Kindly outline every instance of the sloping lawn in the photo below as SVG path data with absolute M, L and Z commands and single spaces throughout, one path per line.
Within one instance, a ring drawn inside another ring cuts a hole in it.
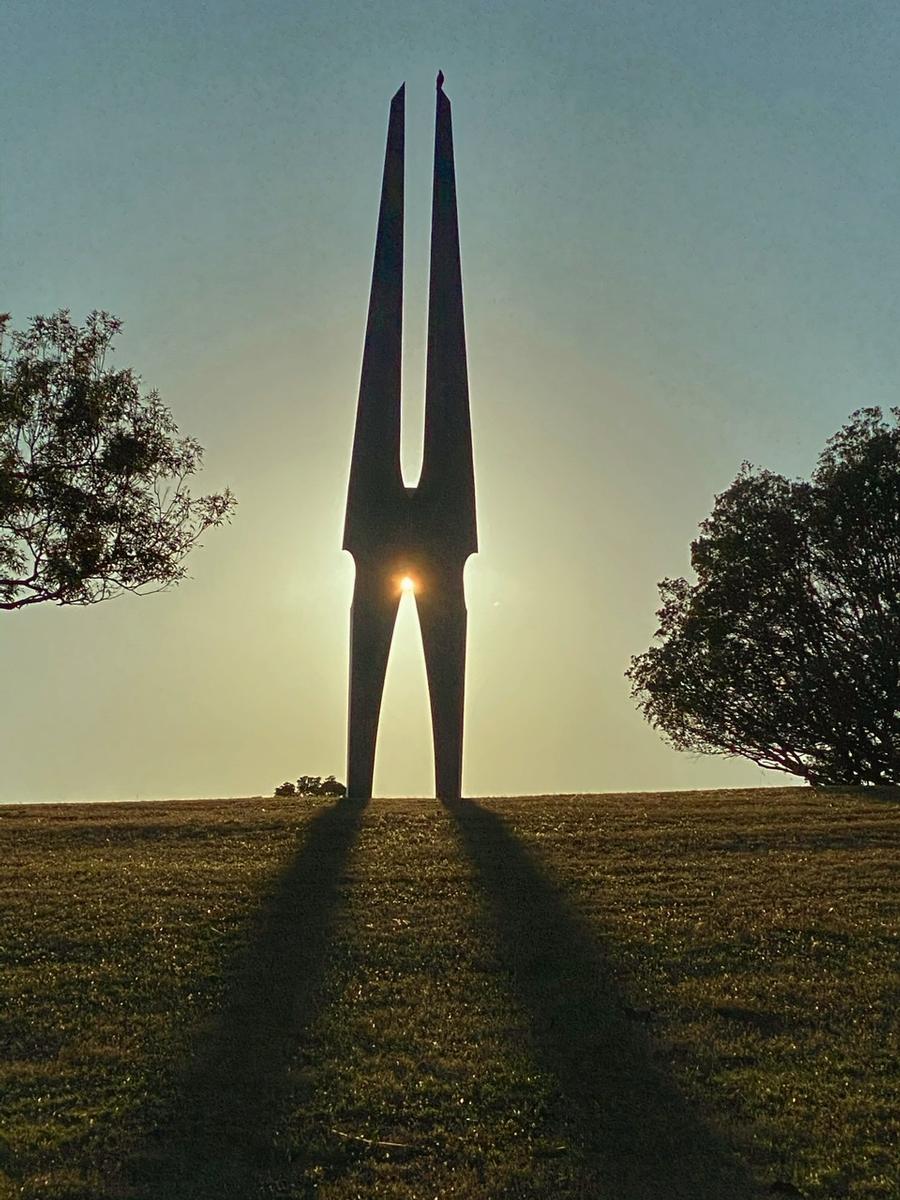
M 498 799 L 443 806 L 431 801 L 332 802 L 278 799 L 0 809 L 0 1200 L 185 1200 L 195 1198 L 529 1197 L 655 1200 L 781 1196 L 882 1198 L 900 1195 L 898 1163 L 897 933 L 898 801 L 889 794 L 763 790 Z

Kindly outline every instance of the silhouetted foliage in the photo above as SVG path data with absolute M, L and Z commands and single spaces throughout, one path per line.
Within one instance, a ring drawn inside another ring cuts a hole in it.
M 632 693 L 649 721 L 679 750 L 746 757 L 761 766 L 797 775 L 814 784 L 900 784 L 900 409 L 892 409 L 890 420 L 876 408 L 859 409 L 827 444 L 809 481 L 793 480 L 746 464 L 730 487 L 717 498 L 711 516 L 702 523 L 690 557 L 698 581 L 663 579 L 656 645 L 631 660 Z
M 334 796 L 341 797 L 346 795 L 346 786 L 337 780 L 332 774 L 324 778 L 304 775 L 298 778 L 296 784 L 287 781 L 276 788 L 274 794 L 281 797 L 300 796 Z
M 65 310 L 51 316 L 34 318 L 27 330 L 7 332 L 8 315 L 0 316 L 0 609 L 17 609 L 48 600 L 60 604 L 92 604 L 124 592 L 158 591 L 178 582 L 185 574 L 184 558 L 205 530 L 228 519 L 236 503 L 230 491 L 193 498 L 184 483 L 200 468 L 203 450 L 194 438 L 179 436 L 175 421 L 154 390 L 141 395 L 139 378 L 130 370 L 108 367 L 105 362 L 122 322 L 105 312 L 92 312 L 82 328 L 74 324 Z
M 347 788 L 345 784 L 336 780 L 334 776 L 328 776 L 323 782 L 323 794 L 342 797 L 347 795 Z
M 346 792 L 346 785 L 336 780 L 335 776 L 329 774 L 326 778 L 302 776 L 297 780 L 297 790 L 299 795 L 344 796 Z

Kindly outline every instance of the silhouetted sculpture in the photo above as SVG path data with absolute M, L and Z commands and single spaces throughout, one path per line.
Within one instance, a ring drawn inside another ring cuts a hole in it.
M 422 636 L 431 707 L 437 797 L 453 799 L 461 795 L 466 625 L 463 573 L 467 558 L 478 549 L 450 103 L 442 91 L 443 74 L 437 81 L 428 326 L 424 455 L 418 486 L 404 487 L 400 463 L 404 181 L 404 86 L 392 98 L 348 496 L 343 547 L 354 556 L 356 571 L 351 624 L 348 754 L 348 796 L 371 796 L 378 724 L 392 634 L 403 586 L 414 588 Z

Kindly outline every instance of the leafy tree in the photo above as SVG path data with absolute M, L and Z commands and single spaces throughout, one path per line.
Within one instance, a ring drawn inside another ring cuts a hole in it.
M 738 477 L 718 499 L 690 549 L 696 584 L 682 578 L 662 580 L 657 644 L 630 661 L 631 692 L 649 721 L 679 750 L 746 757 L 763 767 L 794 774 L 815 785 L 900 784 L 900 408 L 885 418 L 877 407 L 856 411 L 824 448 L 810 481 L 794 480 L 744 464 Z
M 0 316 L 0 609 L 12 610 L 47 601 L 63 604 L 89 605 L 122 593 L 157 591 L 176 583 L 186 574 L 184 559 L 206 529 L 228 520 L 236 503 L 230 491 L 193 498 L 185 483 L 200 467 L 203 451 L 196 439 L 180 436 L 172 416 L 155 391 L 141 394 L 139 378 L 130 370 L 110 367 L 106 360 L 122 322 L 105 312 L 93 312 L 83 327 L 74 324 L 65 310 L 48 317 L 36 317 L 24 332 L 7 331 L 8 315 Z
M 337 780 L 334 775 L 329 775 L 324 780 L 320 780 L 319 785 L 319 795 L 342 797 L 346 795 L 346 785 Z
M 336 780 L 335 776 L 330 775 L 323 779 L 317 776 L 303 776 L 299 777 L 296 783 L 286 782 L 276 787 L 274 795 L 283 797 L 296 796 L 335 796 L 340 797 L 346 795 L 346 789 L 345 785 Z
M 301 776 L 297 781 L 297 795 L 338 796 L 343 796 L 346 792 L 345 785 L 337 781 L 334 775 L 329 775 L 324 779 L 314 776 Z

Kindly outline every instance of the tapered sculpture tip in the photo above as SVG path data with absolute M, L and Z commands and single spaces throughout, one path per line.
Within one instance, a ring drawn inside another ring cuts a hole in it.
M 403 99 L 405 92 L 405 82 L 400 85 L 400 86 L 392 98 L 392 103 Z
M 439 70 L 436 81 L 436 86 L 437 90 L 441 90 L 443 86 L 444 80 L 444 76 L 443 71 Z

